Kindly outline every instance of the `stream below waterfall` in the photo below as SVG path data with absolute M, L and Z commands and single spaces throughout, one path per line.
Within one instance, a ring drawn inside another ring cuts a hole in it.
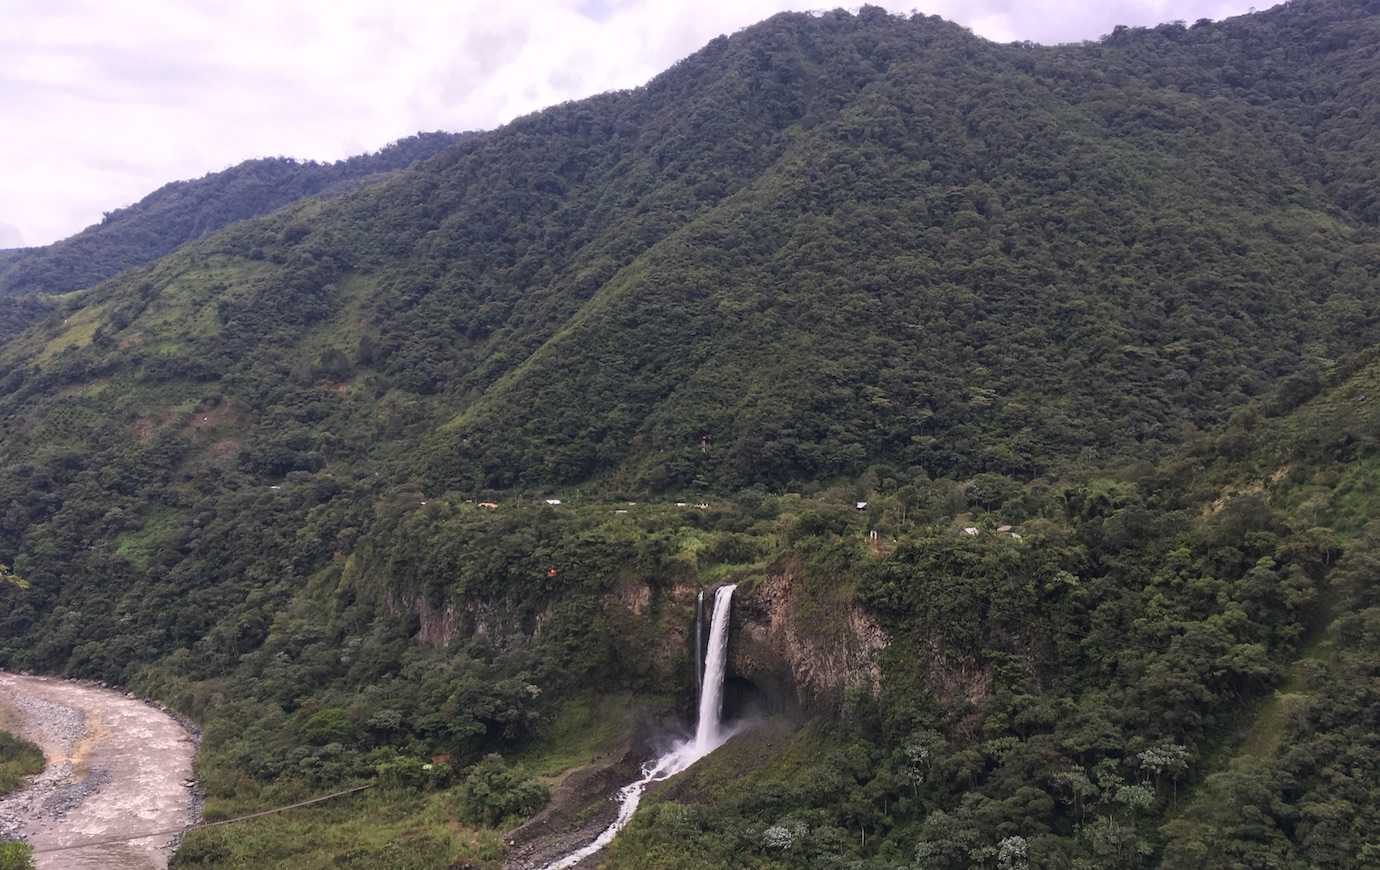
M 613 821 L 589 844 L 546 865 L 542 870 L 565 870 L 576 866 L 608 845 L 631 820 L 647 787 L 653 783 L 667 779 L 684 770 L 719 747 L 731 737 L 733 732 L 724 728 L 722 720 L 727 658 L 728 632 L 732 597 L 736 585 L 727 585 L 715 590 L 707 652 L 704 658 L 703 674 L 699 681 L 699 702 L 695 736 L 677 743 L 670 751 L 642 765 L 640 778 L 621 788 L 617 795 L 619 810 Z M 702 619 L 702 607 L 697 607 L 697 640 Z M 696 642 L 696 665 L 698 674 L 699 646 Z

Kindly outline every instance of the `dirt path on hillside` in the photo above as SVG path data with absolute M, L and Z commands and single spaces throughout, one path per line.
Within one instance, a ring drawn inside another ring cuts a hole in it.
M 192 735 L 174 719 L 148 704 L 114 691 L 57 679 L 0 673 L 0 727 L 37 743 L 44 752 L 48 767 L 26 787 L 0 800 L 0 838 L 20 836 L 36 849 L 39 870 L 161 870 L 166 867 L 176 840 L 171 834 L 111 845 L 44 854 L 45 849 L 188 825 L 197 820 L 197 804 L 190 786 L 195 745 Z

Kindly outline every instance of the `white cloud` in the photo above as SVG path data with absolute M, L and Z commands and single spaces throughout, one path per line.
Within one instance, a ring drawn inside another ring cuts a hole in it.
M 0 0 L 6 35 L 0 37 L 0 130 L 0 220 L 17 225 L 29 243 L 47 243 L 99 219 L 101 212 L 129 204 L 163 183 L 220 169 L 252 156 L 281 155 L 334 160 L 369 150 L 420 130 L 490 128 L 547 105 L 616 88 L 636 86 L 721 33 L 730 33 L 784 9 L 835 5 L 809 0 L 442 0 L 410 3 L 379 0 L 239 0 Z M 1119 0 L 1095 5 L 1065 0 L 888 0 L 881 4 L 899 12 L 915 8 L 964 23 L 988 38 L 1060 41 L 1098 37 L 1117 23 L 1143 24 L 1242 13 L 1249 0 Z
M 12 225 L 0 222 L 0 250 L 11 248 L 20 247 L 24 245 L 24 239 L 18 228 Z

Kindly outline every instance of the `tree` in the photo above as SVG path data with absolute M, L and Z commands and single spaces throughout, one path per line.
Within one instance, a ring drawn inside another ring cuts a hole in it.
M 1167 777 L 1173 784 L 1177 796 L 1177 782 L 1187 770 L 1192 756 L 1185 746 L 1173 743 L 1164 743 L 1142 751 L 1136 756 L 1142 770 L 1149 774 L 1158 789 L 1162 777 Z

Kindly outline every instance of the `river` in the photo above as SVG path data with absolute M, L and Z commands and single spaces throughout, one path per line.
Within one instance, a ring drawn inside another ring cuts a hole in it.
M 0 728 L 27 738 L 42 747 L 48 767 L 26 787 L 0 800 L 0 836 L 19 835 L 34 847 L 39 870 L 161 870 L 167 866 L 176 838 L 166 835 L 58 852 L 46 850 L 147 832 L 179 828 L 197 822 L 198 808 L 191 787 L 195 738 L 173 718 L 154 707 L 116 691 L 52 678 L 24 676 L 0 672 Z

